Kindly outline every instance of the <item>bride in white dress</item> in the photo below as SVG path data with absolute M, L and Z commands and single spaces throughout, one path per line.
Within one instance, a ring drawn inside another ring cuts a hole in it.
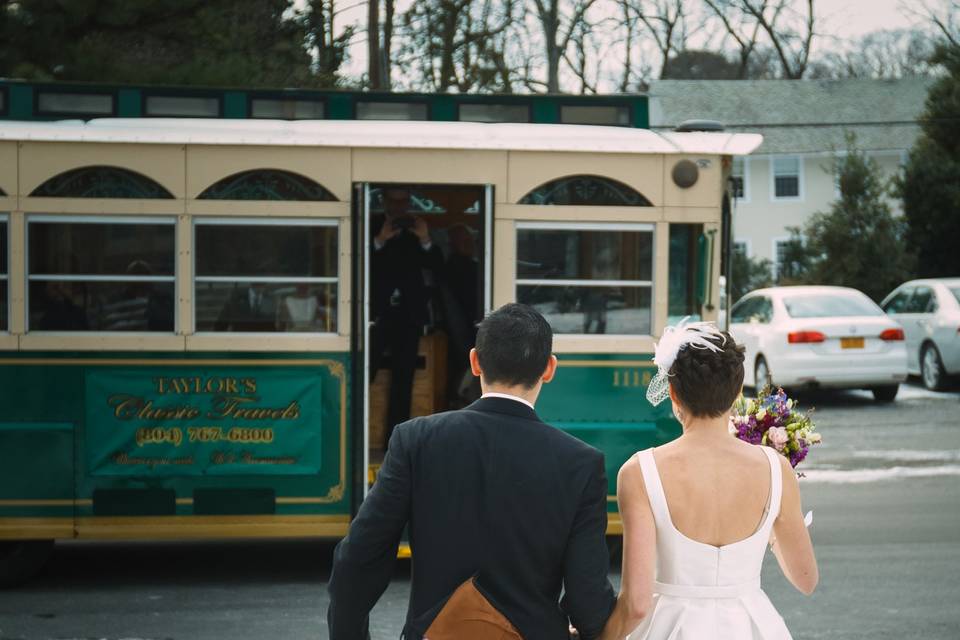
M 681 325 L 664 334 L 656 352 L 662 396 L 669 396 L 684 432 L 678 439 L 663 446 L 639 452 L 625 463 L 618 474 L 618 500 L 624 528 L 621 593 L 601 640 L 779 640 L 791 638 L 783 620 L 760 587 L 761 567 L 768 542 L 786 578 L 802 593 L 810 595 L 818 582 L 817 563 L 801 511 L 798 481 L 787 460 L 769 447 L 750 445 L 730 436 L 728 425 L 731 407 L 742 387 L 744 350 L 730 336 L 702 323 Z M 655 377 L 651 400 L 656 401 L 658 383 Z

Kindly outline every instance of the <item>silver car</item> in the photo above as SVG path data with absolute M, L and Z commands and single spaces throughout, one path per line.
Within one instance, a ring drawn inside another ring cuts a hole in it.
M 908 371 L 912 374 L 918 374 L 927 388 L 933 390 L 941 390 L 946 385 L 948 376 L 960 374 L 960 278 L 911 280 L 899 286 L 882 301 L 881 306 L 885 312 L 903 326 L 908 354 Z

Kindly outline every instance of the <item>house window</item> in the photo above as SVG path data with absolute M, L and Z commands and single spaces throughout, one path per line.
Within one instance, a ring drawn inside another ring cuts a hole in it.
M 579 105 L 563 105 L 560 109 L 560 122 L 566 124 L 605 125 L 612 126 L 631 126 L 631 121 L 629 108 L 625 106 Z
M 516 300 L 536 307 L 550 323 L 556 333 L 575 334 L 651 334 L 652 319 L 653 226 L 644 224 L 540 223 L 527 222 L 517 225 Z
M 741 201 L 748 201 L 748 159 L 744 157 L 734 157 L 733 159 L 730 180 L 731 191 L 734 198 Z
M 331 333 L 337 329 L 338 253 L 338 228 L 335 220 L 256 219 L 240 221 L 233 218 L 197 220 L 195 224 L 195 324 L 197 332 L 238 332 L 273 333 L 284 332 Z
M 33 331 L 164 332 L 173 332 L 175 291 L 175 221 L 171 218 L 88 218 L 72 216 L 40 216 L 28 220 L 28 329 Z
M 746 241 L 734 241 L 732 249 L 733 249 L 733 254 L 745 258 L 749 257 L 749 253 L 748 244 Z
M 795 199 L 800 197 L 801 167 L 800 157 L 795 156 L 787 157 L 776 157 L 772 159 L 774 199 Z
M 174 96 L 155 96 L 146 96 L 145 103 L 145 112 L 147 116 L 168 117 L 208 117 L 215 118 L 220 116 L 221 108 L 220 99 L 216 97 Z
M 460 104 L 459 109 L 459 120 L 473 122 L 486 122 L 490 123 L 501 122 L 526 123 L 530 121 L 530 109 L 528 105 L 522 104 Z
M 773 274 L 775 281 L 779 283 L 785 280 L 797 277 L 800 273 L 802 257 L 805 249 L 801 239 L 785 237 L 774 240 L 774 251 Z
M 294 120 L 301 119 L 323 119 L 325 115 L 325 107 L 324 102 L 317 100 L 295 99 L 275 99 L 253 98 L 251 102 L 251 118 L 257 118 Z
M 356 119 L 361 120 L 428 120 L 427 103 L 411 102 L 361 101 L 356 104 Z

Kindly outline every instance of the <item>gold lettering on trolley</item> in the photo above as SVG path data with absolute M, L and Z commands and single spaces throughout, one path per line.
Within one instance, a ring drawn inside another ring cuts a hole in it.
M 119 452 L 113 455 L 112 459 L 115 464 L 127 466 L 145 466 L 153 468 L 159 466 L 189 466 L 194 464 L 194 458 L 190 456 L 170 458 L 166 457 L 154 457 L 132 456 L 125 452 Z
M 638 388 L 648 386 L 652 378 L 650 371 L 643 371 L 636 369 L 613 370 L 613 372 L 613 387 L 624 388 Z
M 200 416 L 200 410 L 188 405 L 181 405 L 157 407 L 152 400 L 147 400 L 141 397 L 123 394 L 118 394 L 108 398 L 108 403 L 114 410 L 115 417 L 121 420 L 188 420 Z
M 257 456 L 248 451 L 242 451 L 238 454 L 226 451 L 213 451 L 210 456 L 210 462 L 215 465 L 235 464 L 234 463 L 253 465 L 260 464 L 269 464 L 292 465 L 296 464 L 298 459 L 293 456 Z
M 246 405 L 256 399 L 239 396 L 220 396 L 213 400 L 211 410 L 206 413 L 207 417 L 212 419 L 223 418 L 228 418 L 250 420 L 263 420 L 267 419 L 280 420 L 297 420 L 300 415 L 300 404 L 295 400 L 282 408 L 266 408 Z
M 162 395 L 169 394 L 189 395 L 194 394 L 254 394 L 257 390 L 257 383 L 255 378 L 245 378 L 223 377 L 216 376 L 210 377 L 192 376 L 194 377 L 157 377 L 153 379 L 157 393 Z

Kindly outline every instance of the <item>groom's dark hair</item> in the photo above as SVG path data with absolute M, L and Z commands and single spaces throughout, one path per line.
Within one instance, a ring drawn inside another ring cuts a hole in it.
M 552 329 L 543 316 L 530 306 L 517 303 L 509 303 L 494 311 L 480 323 L 476 340 L 476 352 L 486 383 L 497 383 L 513 386 L 521 385 L 527 389 L 533 388 L 542 377 L 552 353 Z
M 744 347 L 736 342 L 729 333 L 724 331 L 721 338 L 707 338 L 719 347 L 719 351 L 702 348 L 687 347 L 680 350 L 670 371 L 670 383 L 682 405 L 695 417 L 719 417 L 730 409 L 741 391 L 744 377 Z

